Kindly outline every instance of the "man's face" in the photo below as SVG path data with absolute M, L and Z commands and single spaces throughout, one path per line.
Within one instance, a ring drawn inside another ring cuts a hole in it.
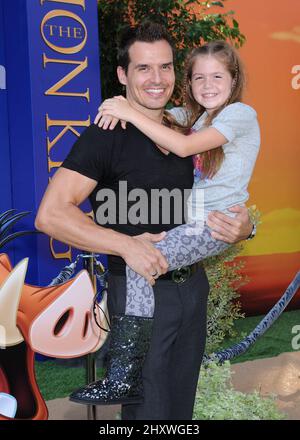
M 136 42 L 130 47 L 129 52 L 130 62 L 128 68 L 127 75 L 121 67 L 118 68 L 118 74 L 120 82 L 126 86 L 126 96 L 131 105 L 140 111 L 149 115 L 160 114 L 171 97 L 175 82 L 172 47 L 164 39 L 153 43 L 140 42 Z

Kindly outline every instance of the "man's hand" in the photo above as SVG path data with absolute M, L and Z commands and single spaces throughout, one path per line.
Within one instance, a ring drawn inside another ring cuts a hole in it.
M 232 244 L 247 239 L 252 231 L 253 226 L 248 213 L 248 209 L 244 206 L 236 205 L 228 210 L 237 214 L 234 218 L 228 216 L 223 213 L 216 211 L 210 213 L 208 217 L 207 222 L 208 226 L 212 229 L 212 236 L 216 239 Z
M 155 248 L 152 243 L 161 241 L 165 237 L 165 232 L 158 234 L 145 233 L 131 238 L 132 240 L 128 249 L 124 252 L 122 256 L 128 266 L 145 278 L 152 286 L 155 284 L 155 280 L 162 274 L 166 273 L 168 268 L 168 262 L 158 249 Z

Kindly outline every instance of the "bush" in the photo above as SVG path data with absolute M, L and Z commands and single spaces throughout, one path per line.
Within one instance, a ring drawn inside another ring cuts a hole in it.
M 222 366 L 212 363 L 206 368 L 201 370 L 200 379 L 198 385 L 193 418 L 195 420 L 279 420 L 285 417 L 277 408 L 274 399 L 274 395 L 264 399 L 257 391 L 250 394 L 242 393 L 234 390 L 232 386 L 230 364 L 227 360 Z
M 208 311 L 207 334 L 206 352 L 209 354 L 218 349 L 225 337 L 233 337 L 237 335 L 234 329 L 234 321 L 245 316 L 241 311 L 238 289 L 248 282 L 248 278 L 241 275 L 241 269 L 245 266 L 243 261 L 238 262 L 233 259 L 241 252 L 243 245 L 239 243 L 231 246 L 228 250 L 220 255 L 206 259 L 204 262 L 205 269 L 210 283 L 210 292 L 208 300 Z M 255 204 L 248 209 L 252 223 L 257 225 L 261 223 L 260 218 L 260 213 Z
M 208 300 L 208 313 L 206 352 L 210 353 L 218 348 L 226 336 L 235 336 L 235 332 L 233 328 L 235 320 L 245 316 L 241 312 L 241 307 L 238 301 L 239 296 L 238 289 L 247 282 L 247 278 L 241 276 L 240 271 L 244 264 L 242 261 L 238 263 L 233 259 L 241 252 L 242 245 L 238 244 L 232 246 L 225 252 L 218 256 L 212 257 L 204 261 L 205 268 L 208 278 L 210 286 L 210 292 Z

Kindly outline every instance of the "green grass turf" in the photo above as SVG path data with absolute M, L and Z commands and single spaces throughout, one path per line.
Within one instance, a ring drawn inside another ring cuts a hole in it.
M 82 367 L 73 367 L 58 365 L 53 361 L 44 361 L 42 362 L 35 362 L 35 367 L 37 382 L 41 392 L 45 400 L 49 400 L 68 396 L 71 392 L 85 384 L 85 369 Z M 103 369 L 97 369 L 97 379 L 103 375 Z
M 295 351 L 292 346 L 292 339 L 297 335 L 292 332 L 293 327 L 300 324 L 300 310 L 299 310 L 285 312 L 283 313 L 266 332 L 266 333 L 257 340 L 254 345 L 249 348 L 245 353 L 231 360 L 231 363 L 238 363 L 250 360 L 273 357 L 285 352 L 291 352 Z M 265 315 L 260 316 L 250 317 L 238 319 L 235 323 L 234 328 L 237 333 L 237 336 L 233 338 L 226 338 L 221 345 L 220 349 L 229 347 L 235 343 L 239 342 L 252 331 Z
M 292 340 L 295 334 L 292 334 L 292 328 L 296 325 L 300 325 L 300 310 L 296 310 L 283 313 L 271 327 L 246 353 L 232 360 L 231 363 L 236 363 L 251 360 L 276 356 L 281 353 L 294 351 L 292 345 Z M 85 384 L 85 369 L 82 367 L 72 367 L 60 365 L 52 361 L 47 361 L 43 362 L 36 362 L 36 374 L 38 383 L 43 396 L 45 400 L 68 396 L 73 390 Z M 264 316 L 257 316 L 255 317 L 250 317 L 237 320 L 234 327 L 237 333 L 236 337 L 224 340 L 221 348 L 226 348 L 241 340 L 253 330 Z M 97 370 L 97 378 L 100 378 L 103 373 L 103 369 Z

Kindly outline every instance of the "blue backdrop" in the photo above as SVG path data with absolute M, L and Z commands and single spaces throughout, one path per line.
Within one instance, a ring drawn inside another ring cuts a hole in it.
M 41 199 L 49 181 L 80 134 L 92 121 L 100 101 L 100 81 L 97 12 L 97 0 L 68 0 L 64 1 L 44 0 L 5 0 L 0 3 L 0 65 L 5 67 L 0 69 L 0 73 L 6 71 L 6 89 L 0 89 L 0 137 L 1 147 L 0 174 L 1 178 L 0 191 L 0 212 L 12 208 L 31 211 L 31 215 L 27 217 L 18 225 L 18 229 L 33 229 L 34 219 Z M 14 263 L 27 256 L 30 258 L 27 281 L 34 284 L 45 285 L 75 256 L 75 252 L 67 246 L 42 234 L 17 239 L 10 248 L 4 248 L 0 251 L 8 251 Z M 83 208 L 87 213 L 90 209 L 87 204 Z
M 12 206 L 11 179 L 11 170 L 9 144 L 8 122 L 7 107 L 6 73 L 5 51 L 4 42 L 4 27 L 3 6 L 0 1 L 0 174 L 1 178 L 0 185 L 0 212 Z M 13 260 L 13 246 L 7 246 L 5 251 L 9 252 Z

